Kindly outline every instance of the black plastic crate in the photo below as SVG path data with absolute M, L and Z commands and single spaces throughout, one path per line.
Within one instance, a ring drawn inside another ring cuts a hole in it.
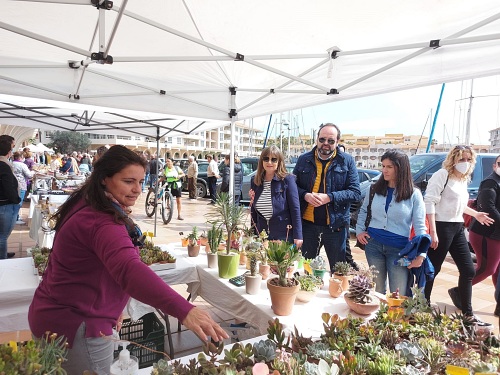
M 124 319 L 120 333 L 120 339 L 136 343 L 146 347 L 137 346 L 132 343 L 126 347 L 130 352 L 130 354 L 137 357 L 139 361 L 139 368 L 142 368 L 151 366 L 160 359 L 164 358 L 163 351 L 164 353 L 164 326 L 155 313 L 150 313 L 145 315 L 136 321 L 132 321 L 129 319 Z M 118 357 L 121 347 L 114 352 L 114 358 Z M 147 349 L 151 349 L 161 353 L 154 352 Z

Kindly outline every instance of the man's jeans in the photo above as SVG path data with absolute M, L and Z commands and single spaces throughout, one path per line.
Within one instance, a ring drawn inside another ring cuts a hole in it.
M 365 253 L 369 266 L 374 266 L 379 271 L 375 279 L 376 285 L 376 291 L 382 294 L 386 294 L 386 281 L 389 276 L 389 282 L 390 292 L 395 292 L 399 287 L 399 291 L 402 295 L 406 295 L 407 285 L 410 272 L 408 268 L 403 266 L 394 265 L 394 261 L 400 259 L 399 253 L 402 249 L 390 246 L 384 245 L 374 239 L 370 238 L 365 248 Z
M 0 206 L 0 259 L 7 259 L 7 248 L 8 250 L 7 242 L 16 222 L 20 206 L 19 204 L 8 204 Z
M 313 259 L 319 254 L 321 246 L 325 246 L 325 251 L 327 255 L 332 274 L 336 262 L 345 262 L 345 251 L 346 231 L 344 225 L 338 230 L 333 230 L 327 226 L 317 225 L 303 219 L 302 224 L 303 237 L 302 254 L 306 259 Z

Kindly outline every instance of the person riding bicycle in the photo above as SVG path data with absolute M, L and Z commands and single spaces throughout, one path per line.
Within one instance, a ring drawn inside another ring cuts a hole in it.
M 172 196 L 176 197 L 177 208 L 178 214 L 178 220 L 184 220 L 181 215 L 181 201 L 182 183 L 181 178 L 185 176 L 185 175 L 181 168 L 173 165 L 172 159 L 166 159 L 166 163 L 164 171 L 164 175 L 161 177 L 160 181 L 166 181 Z

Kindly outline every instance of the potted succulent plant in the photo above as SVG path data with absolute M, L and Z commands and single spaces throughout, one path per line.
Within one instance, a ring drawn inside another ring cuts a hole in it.
M 181 246 L 183 247 L 187 247 L 188 243 L 188 237 L 184 235 L 185 234 L 181 231 L 182 232 L 179 232 L 180 237 L 181 235 Z
M 258 256 L 257 252 L 253 251 L 249 251 L 247 254 L 250 260 L 250 274 L 245 274 L 245 280 L 246 292 L 249 294 L 257 294 L 260 290 L 262 282 L 262 277 L 257 271 L 257 266 Z
M 236 276 L 239 262 L 239 254 L 236 252 L 231 252 L 234 235 L 243 224 L 245 219 L 244 215 L 243 206 L 235 205 L 230 198 L 229 194 L 225 192 L 221 192 L 217 198 L 214 206 L 217 218 L 214 222 L 220 225 L 226 232 L 227 237 L 226 242 L 226 252 L 218 252 L 218 261 L 219 277 L 226 278 L 231 278 Z
M 389 293 L 386 296 L 387 303 L 390 308 L 393 307 L 401 307 L 407 298 L 406 296 L 400 295 L 398 287 L 395 292 Z
M 313 275 L 305 274 L 301 275 L 296 272 L 295 276 L 298 281 L 300 285 L 300 289 L 297 295 L 296 299 L 301 302 L 307 303 L 315 296 L 320 289 L 323 283 L 319 277 Z
M 208 243 L 208 239 L 207 234 L 204 230 L 200 235 L 199 238 L 199 242 L 200 246 L 204 246 L 206 247 Z M 207 248 L 206 251 L 208 252 Z
M 209 268 L 217 268 L 217 257 L 218 247 L 222 240 L 223 236 L 223 230 L 217 227 L 216 223 L 212 223 L 212 227 L 208 230 L 207 235 L 207 247 L 209 250 L 207 253 L 207 262 Z
M 348 292 L 343 296 L 350 309 L 356 313 L 362 315 L 369 315 L 378 309 L 380 304 L 379 298 L 371 293 L 371 281 L 368 277 L 361 275 L 355 275 L 349 282 Z
M 189 257 L 194 257 L 198 256 L 200 249 L 199 241 L 198 228 L 194 226 L 192 231 L 188 236 L 188 243 L 187 248 Z
M 326 272 L 326 263 L 322 256 L 320 255 L 319 255 L 310 262 L 310 266 L 312 270 L 313 275 L 322 279 L 323 279 L 324 275 Z
M 338 279 L 342 280 L 342 287 L 344 291 L 348 290 L 349 286 L 350 273 L 352 272 L 352 267 L 349 263 L 345 262 L 337 262 L 334 266 L 334 277 Z
M 296 279 L 287 277 L 288 272 L 300 255 L 298 249 L 290 243 L 283 241 L 270 241 L 268 245 L 267 254 L 268 260 L 271 266 L 274 266 L 278 277 L 274 278 L 268 279 L 267 284 L 271 296 L 272 308 L 276 315 L 290 315 L 300 286 Z

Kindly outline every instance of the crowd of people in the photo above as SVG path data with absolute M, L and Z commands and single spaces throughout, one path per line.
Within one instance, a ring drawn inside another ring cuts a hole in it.
M 178 220 L 184 220 L 181 214 L 182 178 L 187 177 L 189 199 L 197 199 L 196 184 L 198 169 L 196 159 L 190 155 L 186 173 L 168 158 L 163 169 L 155 155 L 138 154 L 122 146 L 115 146 L 101 150 L 92 158 L 87 154 L 47 155 L 43 161 L 65 173 L 88 173 L 89 177 L 56 212 L 56 234 L 52 254 L 42 282 L 36 292 L 29 313 L 30 326 L 34 336 L 41 337 L 47 330 L 66 335 L 70 346 L 69 361 L 64 365 L 69 372 L 90 369 L 96 372 L 110 365 L 112 358 L 111 342 L 101 337 L 111 335 L 114 327 L 119 329 L 123 307 L 129 295 L 178 318 L 204 340 L 208 335 L 217 341 L 228 336 L 211 318 L 178 295 L 141 262 L 136 249 L 141 232 L 129 216 L 131 207 L 142 193 L 158 181 L 167 182 L 176 201 Z M 367 263 L 377 269 L 376 291 L 384 294 L 396 290 L 408 296 L 415 275 L 419 275 L 418 283 L 430 305 L 433 286 L 448 253 L 454 259 L 459 275 L 456 286 L 448 291 L 453 302 L 470 321 L 478 325 L 488 325 L 474 315 L 472 305 L 472 286 L 490 276 L 496 286 L 496 316 L 500 314 L 500 155 L 495 161 L 490 175 L 480 184 L 476 208 L 470 207 L 467 186 L 476 161 L 475 152 L 470 147 L 459 145 L 450 150 L 442 167 L 430 179 L 424 196 L 413 183 L 408 156 L 398 149 L 388 151 L 381 157 L 382 175 L 372 186 L 360 209 L 356 229 L 357 241 L 364 246 Z M 332 274 L 336 263 L 346 261 L 350 255 L 347 246 L 349 235 L 350 205 L 360 200 L 360 185 L 354 159 L 339 144 L 341 133 L 337 125 L 328 122 L 319 127 L 313 148 L 299 157 L 291 174 L 287 171 L 283 154 L 277 146 L 266 147 L 261 151 L 255 175 L 251 179 L 250 201 L 251 224 L 256 235 L 265 230 L 271 240 L 284 240 L 294 244 L 306 259 L 316 258 L 323 246 Z M 20 203 L 29 188 L 26 183 L 33 175 L 31 163 L 32 155 L 13 152 L 15 139 L 0 135 L 0 259 L 11 257 L 7 250 L 7 239 L 16 221 Z M 234 203 L 238 205 L 243 177 L 242 165 L 237 155 L 227 155 L 220 167 L 212 155 L 207 155 L 210 205 L 217 201 L 216 180 L 222 176 L 221 192 L 230 192 L 230 175 L 234 175 Z M 477 256 L 477 266 L 473 263 L 464 225 L 464 214 L 471 215 L 470 242 Z M 78 285 L 79 292 L 75 293 L 72 285 Z M 65 283 L 70 278 L 76 283 Z

